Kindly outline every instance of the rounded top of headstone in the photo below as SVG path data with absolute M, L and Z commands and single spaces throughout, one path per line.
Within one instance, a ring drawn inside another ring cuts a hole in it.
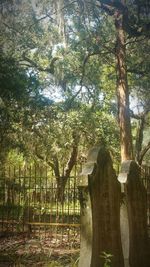
M 87 158 L 87 162 L 90 163 L 96 163 L 97 162 L 97 158 L 100 150 L 100 146 L 95 146 L 89 150 Z
M 103 146 L 95 146 L 93 147 L 89 150 L 87 158 L 87 162 L 83 165 L 82 171 L 80 175 L 88 175 L 92 174 L 92 173 L 94 169 L 94 168 L 99 161 L 99 160 L 102 161 L 104 160 L 105 162 L 107 158 L 108 160 L 108 154 L 110 158 L 110 155 L 107 149 Z
M 93 171 L 96 163 L 97 163 L 97 159 L 100 148 L 100 146 L 95 146 L 93 147 L 89 150 L 87 158 L 87 162 L 83 165 L 82 171 L 80 175 L 88 175 L 92 174 Z
M 121 169 L 119 174 L 118 177 L 118 181 L 121 183 L 126 183 L 129 175 L 132 170 L 137 170 L 138 167 L 136 162 L 132 160 L 125 160 L 127 161 L 123 161 L 121 165 Z

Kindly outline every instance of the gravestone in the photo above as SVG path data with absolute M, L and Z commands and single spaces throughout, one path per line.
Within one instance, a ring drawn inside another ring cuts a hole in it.
M 121 244 L 120 225 L 120 201 L 121 193 L 120 186 L 113 169 L 112 162 L 109 152 L 105 148 L 101 147 L 95 147 L 90 150 L 88 155 L 87 162 L 84 167 L 80 179 L 79 187 L 82 192 L 86 192 L 87 199 L 85 196 L 82 203 L 81 199 L 81 245 L 79 267 L 103 267 L 105 261 L 101 254 L 104 252 L 112 255 L 111 262 L 112 267 L 124 267 L 122 248 Z M 83 220 L 89 222 L 88 226 L 82 223 Z M 89 230 L 90 236 L 87 235 L 89 226 Z M 83 259 L 87 256 L 86 260 Z M 87 255 L 89 250 L 89 256 Z M 84 179 L 81 178 L 84 176 Z
M 125 267 L 129 267 L 129 223 L 127 206 L 127 202 L 125 192 L 125 183 L 126 183 L 129 172 L 130 166 L 130 162 L 132 161 L 126 161 L 122 163 L 120 172 L 118 176 L 118 180 L 121 184 L 121 192 L 122 194 L 120 212 L 120 219 L 121 237 L 122 247 L 123 251 L 124 261 L 124 265 Z
M 81 189 L 81 187 L 79 188 L 80 192 L 81 218 L 81 223 L 80 240 L 81 238 L 80 249 L 81 253 L 80 254 L 79 265 L 77 266 L 81 267 L 85 267 L 83 266 L 90 267 L 91 265 L 92 245 L 92 222 L 91 205 L 90 194 L 89 196 L 88 188 L 86 187 Z
M 85 163 L 83 167 L 82 172 L 80 175 L 78 184 L 80 196 L 81 216 L 81 230 L 80 234 L 81 238 L 80 248 L 80 252 L 79 267 L 89 267 L 91 266 L 92 248 L 92 220 L 91 201 L 89 189 L 89 175 L 91 175 L 95 166 L 97 160 L 97 156 L 99 149 L 99 147 L 98 147 L 91 150 L 87 158 L 87 163 Z
M 129 226 L 128 213 L 126 201 L 126 199 L 123 195 L 122 200 L 122 201 L 120 209 L 120 220 L 121 236 L 121 240 L 123 252 L 124 260 L 124 267 L 129 267 Z
M 140 178 L 140 170 L 138 165 L 133 161 L 128 160 L 122 163 L 121 172 L 118 178 L 119 181 L 124 183 L 124 190 L 127 208 L 128 212 L 129 230 L 129 267 L 150 267 L 150 252 L 148 240 L 147 223 L 147 216 L 146 195 L 146 191 L 142 182 Z

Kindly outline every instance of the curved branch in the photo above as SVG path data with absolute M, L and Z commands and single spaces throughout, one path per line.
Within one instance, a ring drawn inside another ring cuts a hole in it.
M 138 120 L 145 119 L 146 115 L 149 113 L 150 109 L 149 106 L 145 111 L 138 114 L 135 114 L 130 108 L 130 116 L 133 118 Z
M 85 77 L 86 65 L 87 64 L 89 59 L 94 56 L 100 56 L 98 55 L 106 56 L 108 54 L 113 53 L 113 50 L 109 50 L 107 49 L 110 49 L 106 46 L 103 47 L 106 48 L 107 50 L 109 51 L 105 52 L 98 51 L 86 54 L 83 61 L 82 66 L 82 70 L 81 74 L 80 85 L 79 90 L 74 94 L 76 95 L 73 95 L 70 101 L 70 106 L 71 106 L 76 97 L 79 95 L 82 90 L 83 86 L 84 78 Z
M 144 157 L 146 153 L 147 153 L 150 148 L 150 141 L 144 148 L 141 152 L 140 154 L 139 161 L 138 160 L 139 165 L 141 165 Z
M 37 64 L 36 62 L 29 58 L 24 55 L 26 54 L 23 54 L 23 59 L 24 61 L 29 63 L 30 65 L 30 67 L 34 67 L 38 70 L 44 72 L 42 71 L 47 72 L 51 74 L 54 74 L 54 63 L 59 59 L 61 58 L 57 57 L 52 58 L 51 63 L 50 61 L 50 66 L 45 68 L 42 67 Z
M 78 152 L 78 148 L 79 138 L 78 134 L 74 133 L 73 134 L 73 140 L 72 151 L 69 159 L 67 163 L 66 167 L 64 171 L 64 175 L 63 175 L 67 180 L 68 178 L 69 177 L 73 167 L 74 167 L 75 164 L 77 159 Z

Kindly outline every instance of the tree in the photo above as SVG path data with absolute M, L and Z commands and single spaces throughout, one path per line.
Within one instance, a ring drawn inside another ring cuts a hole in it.
M 112 116 L 106 115 L 104 110 L 100 111 L 99 107 L 95 107 L 92 111 L 90 104 L 88 108 L 84 103 L 84 105 L 79 102 L 74 103 L 74 107 L 67 109 L 68 103 L 65 107 L 64 103 L 55 103 L 51 106 L 47 106 L 45 111 L 41 111 L 35 114 L 34 121 L 30 121 L 29 130 L 26 125 L 22 132 L 23 132 L 25 136 L 23 144 L 26 151 L 30 152 L 30 155 L 36 162 L 38 158 L 50 166 L 52 169 L 56 178 L 58 190 L 58 197 L 61 202 L 63 198 L 65 186 L 73 168 L 77 163 L 80 164 L 85 158 L 87 150 L 96 143 L 104 142 L 112 148 L 112 153 L 117 154 L 118 143 L 117 142 L 118 130 L 114 131 L 116 123 Z M 105 137 L 107 132 L 107 140 Z M 111 139 L 113 135 L 114 139 Z
M 121 154 L 122 161 L 133 158 L 132 134 L 131 133 L 130 111 L 129 106 L 129 93 L 127 73 L 126 50 L 126 33 L 131 37 L 139 37 L 143 36 L 146 38 L 148 35 L 148 30 L 149 24 L 147 19 L 148 17 L 148 11 L 149 7 L 146 1 L 142 3 L 133 0 L 133 7 L 130 6 L 130 0 L 126 5 L 125 1 L 96 1 L 90 3 L 86 1 L 78 1 L 82 11 L 86 9 L 87 10 L 94 6 L 95 10 L 94 14 L 96 14 L 97 9 L 101 9 L 113 18 L 116 32 L 116 39 L 115 54 L 116 58 L 117 80 L 117 86 L 118 108 L 118 113 L 120 132 Z M 99 17 L 101 14 L 99 11 Z
M 117 78 L 120 136 L 122 160 L 133 157 L 131 129 L 129 105 L 129 91 L 134 89 L 130 85 L 129 76 L 132 73 L 141 71 L 141 66 L 135 65 L 134 53 L 130 53 L 132 50 L 133 44 L 137 44 L 134 48 L 136 52 L 139 44 L 136 43 L 144 38 L 145 47 L 147 47 L 146 40 L 148 33 L 147 13 L 148 7 L 145 1 L 143 3 L 135 1 L 125 3 L 121 1 L 58 1 L 57 4 L 53 1 L 45 1 L 44 5 L 34 1 L 37 5 L 33 6 L 30 2 L 24 3 L 26 8 L 24 9 L 18 4 L 13 7 L 15 13 L 11 13 L 11 20 L 8 16 L 9 12 L 9 8 L 3 12 L 3 25 L 2 29 L 5 35 L 3 50 L 17 58 L 18 63 L 34 73 L 38 73 L 41 80 L 45 80 L 43 85 L 53 91 L 52 87 L 61 91 L 61 96 L 65 104 L 67 103 L 67 110 L 71 109 L 75 100 L 91 105 L 91 110 L 100 103 L 100 111 L 102 101 L 107 107 L 105 111 L 116 117 L 115 100 L 115 87 L 116 65 L 117 67 Z M 12 44 L 17 45 L 15 50 Z M 13 21 L 13 28 L 10 22 Z M 16 14 L 20 16 L 13 16 Z M 133 74 L 131 79 L 133 80 Z
M 128 73 L 129 85 L 132 90 L 130 94 L 131 96 L 131 101 L 133 101 L 132 108 L 130 111 L 131 118 L 133 122 L 134 126 L 136 126 L 136 133 L 133 132 L 133 138 L 135 139 L 134 152 L 135 158 L 140 165 L 141 165 L 144 158 L 149 149 L 149 138 L 145 138 L 145 132 L 149 125 L 150 100 L 149 81 L 149 55 L 147 50 L 148 48 L 148 39 L 143 37 L 138 40 L 134 39 L 129 39 L 130 45 L 130 56 L 127 52 Z

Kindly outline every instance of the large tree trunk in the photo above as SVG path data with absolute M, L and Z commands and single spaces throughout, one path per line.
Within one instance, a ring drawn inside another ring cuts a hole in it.
M 131 126 L 129 108 L 129 92 L 127 79 L 126 58 L 125 34 L 125 33 L 123 29 L 123 15 L 120 11 L 116 11 L 115 16 L 115 24 L 117 36 L 116 45 L 116 53 L 117 81 L 117 86 L 118 108 L 118 115 L 120 131 L 121 153 L 121 161 L 127 160 L 133 158 L 132 137 L 131 132 Z

